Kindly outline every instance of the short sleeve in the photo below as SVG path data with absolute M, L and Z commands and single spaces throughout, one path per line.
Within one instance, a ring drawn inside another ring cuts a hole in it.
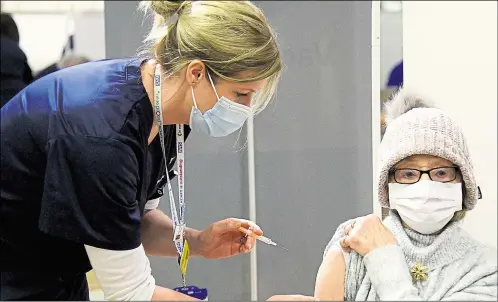
M 137 248 L 140 244 L 140 225 L 141 215 L 139 206 L 136 200 L 139 181 L 139 163 L 136 156 L 131 147 L 117 140 L 105 138 L 67 136 L 49 141 L 47 148 L 47 163 L 38 226 L 42 232 L 71 241 L 104 249 L 115 250 L 127 250 Z
M 147 211 L 156 210 L 160 202 L 160 198 L 155 198 L 157 199 L 152 199 L 147 201 L 144 208 Z

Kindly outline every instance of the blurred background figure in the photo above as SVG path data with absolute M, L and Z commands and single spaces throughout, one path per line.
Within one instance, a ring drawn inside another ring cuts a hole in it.
M 40 71 L 35 75 L 35 80 L 36 80 L 44 76 L 57 71 L 61 69 L 80 64 L 85 63 L 91 60 L 85 56 L 76 54 L 74 51 L 74 35 L 70 35 L 66 44 L 62 52 L 62 55 L 60 60 L 46 67 Z
M 64 57 L 59 61 L 57 65 L 59 69 L 61 69 L 85 63 L 91 61 L 86 57 L 81 55 L 75 54 L 69 54 Z
M 381 100 L 382 104 L 394 94 L 398 89 L 402 87 L 403 83 L 403 60 L 399 61 L 391 70 L 387 81 L 386 86 L 381 92 Z M 383 111 L 381 114 L 381 136 L 383 137 L 386 127 L 385 117 L 385 113 Z M 380 107 L 383 108 L 383 106 Z
M 6 13 L 1 13 L 1 27 L 0 31 L 1 35 L 1 41 L 0 48 L 1 52 L 0 69 L 0 95 L 1 107 L 26 86 L 33 81 L 33 75 L 25 54 L 19 46 L 19 32 L 16 23 L 10 14 Z
M 403 83 L 403 61 L 400 61 L 397 65 L 393 67 L 390 73 L 388 81 L 386 87 L 391 88 L 397 89 L 401 87 Z

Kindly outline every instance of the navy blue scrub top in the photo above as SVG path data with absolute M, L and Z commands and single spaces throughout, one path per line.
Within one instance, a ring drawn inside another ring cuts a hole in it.
M 0 300 L 89 300 L 85 274 L 91 267 L 83 245 L 114 250 L 128 250 L 140 246 L 140 227 L 146 201 L 162 196 L 161 189 L 166 180 L 164 163 L 158 137 L 148 146 L 148 139 L 154 120 L 153 108 L 141 81 L 140 65 L 144 61 L 136 58 L 96 61 L 64 69 L 39 79 L 20 92 L 1 109 L 0 260 Z M 176 159 L 175 126 L 164 126 L 169 172 L 173 179 L 173 167 Z

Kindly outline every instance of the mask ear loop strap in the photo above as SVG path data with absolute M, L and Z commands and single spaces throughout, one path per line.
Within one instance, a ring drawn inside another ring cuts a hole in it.
M 198 109 L 198 106 L 197 105 L 195 96 L 194 92 L 194 88 L 192 85 L 192 89 L 191 87 L 193 101 L 195 108 Z
M 207 70 L 206 72 L 207 74 L 210 82 L 212 86 L 214 91 L 218 101 L 221 98 L 218 95 L 215 87 L 209 72 Z

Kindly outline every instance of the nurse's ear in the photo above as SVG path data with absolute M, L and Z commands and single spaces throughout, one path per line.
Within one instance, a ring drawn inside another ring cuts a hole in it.
M 202 61 L 198 60 L 194 60 L 188 64 L 186 70 L 186 81 L 192 86 L 193 86 L 197 83 L 203 80 L 205 76 L 206 68 L 205 64 Z

